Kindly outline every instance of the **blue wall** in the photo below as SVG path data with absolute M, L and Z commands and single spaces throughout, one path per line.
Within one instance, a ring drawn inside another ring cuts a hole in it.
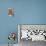
M 8 41 L 7 37 L 10 31 L 11 32 L 17 32 L 17 24 L 46 24 L 46 0 L 8 0 L 5 2 L 4 2 L 0 0 L 0 9 L 3 9 L 1 11 L 3 12 L 0 12 L 0 44 L 3 43 L 8 43 Z M 8 17 L 7 10 L 10 6 L 11 7 L 15 9 L 16 10 L 16 14 L 15 15 L 10 17 L 9 15 Z M 17 40 L 16 41 L 17 43 Z

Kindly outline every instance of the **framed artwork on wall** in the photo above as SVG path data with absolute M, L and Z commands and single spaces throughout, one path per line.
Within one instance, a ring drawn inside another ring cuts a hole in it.
M 8 8 L 8 16 L 14 16 L 14 9 L 12 8 Z
M 19 42 L 24 39 L 26 40 L 37 41 L 46 41 L 46 25 L 40 25 L 34 24 L 36 25 L 28 24 L 21 24 L 19 25 L 18 26 L 18 33 L 19 35 L 18 36 L 20 40 L 19 41 Z

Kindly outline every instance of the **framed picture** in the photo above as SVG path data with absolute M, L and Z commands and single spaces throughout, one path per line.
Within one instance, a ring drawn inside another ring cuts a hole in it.
M 8 16 L 14 16 L 14 9 L 12 8 L 8 8 Z
M 18 25 L 18 35 L 19 33 L 18 37 L 20 39 L 18 39 L 20 43 L 21 40 L 25 40 L 38 41 L 46 41 L 46 25 L 42 24 L 41 25 L 37 24 L 33 25 L 35 24 L 22 24 Z

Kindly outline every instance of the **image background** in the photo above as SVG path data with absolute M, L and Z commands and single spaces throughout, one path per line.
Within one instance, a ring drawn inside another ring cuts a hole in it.
M 2 1 L 0 0 L 0 10 L 1 8 L 0 17 L 0 44 L 7 44 L 8 43 L 8 39 L 7 39 L 9 32 L 16 32 L 16 34 L 18 34 L 17 25 L 18 24 L 46 24 L 46 0 L 10 0 Z M 15 14 L 14 12 L 15 15 L 10 17 L 9 15 L 8 17 L 8 11 L 7 13 L 8 8 L 14 8 L 15 10 Z M 17 41 L 18 37 L 15 42 L 18 43 L 18 39 Z

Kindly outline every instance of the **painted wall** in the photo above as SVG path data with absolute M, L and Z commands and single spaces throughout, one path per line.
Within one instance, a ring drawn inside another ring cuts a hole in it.
M 17 24 L 46 24 L 46 0 L 10 0 L 2 1 L 0 0 L 0 11 L 1 9 L 0 16 L 0 44 L 3 43 L 3 44 L 8 43 L 8 41 L 7 37 L 10 31 L 11 32 L 16 32 L 17 34 Z M 16 14 L 15 15 L 10 17 L 9 15 L 8 17 L 7 10 L 10 6 L 11 7 L 15 9 L 16 10 Z M 17 38 L 16 41 L 17 43 Z

